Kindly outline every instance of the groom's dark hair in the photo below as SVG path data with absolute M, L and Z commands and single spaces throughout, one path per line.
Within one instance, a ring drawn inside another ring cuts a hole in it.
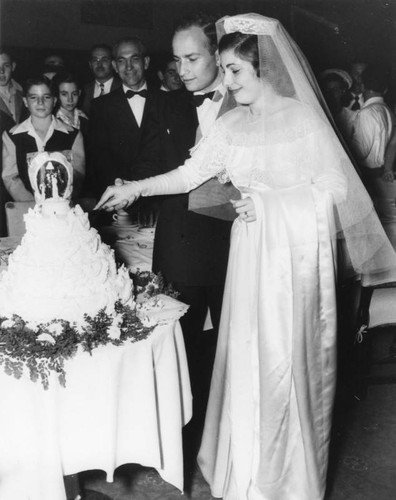
M 204 13 L 198 13 L 193 15 L 185 17 L 177 21 L 175 25 L 174 34 L 181 31 L 189 29 L 193 27 L 197 27 L 202 29 L 206 36 L 208 41 L 208 48 L 210 53 L 213 54 L 217 51 L 217 46 L 216 19 L 214 17 Z

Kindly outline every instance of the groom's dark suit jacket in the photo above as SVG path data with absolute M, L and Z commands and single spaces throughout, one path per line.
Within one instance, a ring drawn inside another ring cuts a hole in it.
M 158 89 L 149 89 L 145 104 L 142 122 L 139 128 L 122 87 L 106 95 L 95 99 L 92 104 L 88 142 L 89 158 L 89 167 L 88 174 L 92 180 L 94 194 L 99 197 L 108 186 L 114 184 L 115 178 L 119 177 L 126 180 L 138 180 L 158 173 L 156 167 L 155 148 L 151 148 L 151 141 L 156 131 L 156 127 L 149 127 L 148 115 L 157 116 L 157 111 L 162 94 Z
M 156 228 L 153 261 L 153 272 L 161 271 L 167 281 L 180 283 L 190 286 L 203 286 L 224 285 L 228 257 L 231 222 L 197 214 L 188 210 L 188 194 L 167 196 L 162 203 Z M 183 164 L 189 156 L 189 149 L 194 146 L 198 124 L 197 112 L 192 100 L 192 93 L 182 90 L 168 93 L 159 114 L 159 136 L 161 167 L 163 171 L 169 171 Z

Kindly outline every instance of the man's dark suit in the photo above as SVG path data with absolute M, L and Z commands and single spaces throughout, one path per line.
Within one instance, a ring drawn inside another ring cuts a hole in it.
M 158 173 L 156 160 L 151 161 L 151 150 L 149 146 L 151 138 L 156 132 L 156 127 L 148 127 L 148 115 L 156 116 L 156 112 L 161 95 L 157 89 L 149 90 L 146 100 L 141 124 L 139 128 L 124 91 L 121 87 L 112 92 L 94 100 L 92 104 L 88 144 L 90 165 L 89 174 L 92 180 L 95 196 L 99 197 L 108 186 L 114 184 L 114 180 L 118 177 L 127 180 L 138 180 Z
M 189 365 L 194 401 L 194 408 L 199 424 L 200 418 L 197 412 L 204 414 L 212 366 L 222 302 L 222 298 L 228 258 L 231 222 L 200 215 L 188 210 L 188 194 L 166 196 L 162 203 L 156 228 L 153 261 L 153 272 L 161 271 L 167 281 L 172 283 L 181 294 L 179 299 L 190 305 L 189 311 L 181 320 Z M 164 172 L 182 165 L 189 156 L 189 149 L 194 145 L 198 124 L 197 112 L 192 100 L 192 94 L 182 90 L 166 93 L 166 103 L 160 114 L 160 156 Z M 214 332 L 202 333 L 208 306 L 210 309 Z
M 83 93 L 83 97 L 81 105 L 81 109 L 89 116 L 90 115 L 92 102 L 94 98 L 95 84 L 95 79 L 84 86 Z M 122 83 L 116 75 L 113 79 L 110 89 L 110 92 L 112 92 L 118 88 L 121 87 Z
M 161 271 L 167 280 L 193 286 L 207 286 L 220 284 L 224 282 L 227 260 L 229 241 L 230 223 L 210 217 L 200 215 L 188 210 L 188 193 L 166 197 L 162 204 L 156 231 L 156 236 L 153 267 L 155 272 Z M 183 164 L 188 157 L 190 148 L 194 146 L 198 124 L 197 113 L 191 99 L 191 94 L 185 91 L 177 91 L 166 94 L 167 102 L 161 113 L 162 124 L 160 129 L 161 151 L 160 157 L 163 171 L 168 171 Z

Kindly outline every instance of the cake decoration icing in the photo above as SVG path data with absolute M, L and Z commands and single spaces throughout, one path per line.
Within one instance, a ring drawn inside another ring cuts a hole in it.
M 9 258 L 7 269 L 0 274 L 0 316 L 11 317 L 15 314 L 27 321 L 46 322 L 55 319 L 61 319 L 72 322 L 83 322 L 84 313 L 93 316 L 103 307 L 108 314 L 114 313 L 114 306 L 117 300 L 130 307 L 134 306 L 133 291 L 133 284 L 127 269 L 123 266 L 117 269 L 114 257 L 114 251 L 107 245 L 103 243 L 96 229 L 90 227 L 88 216 L 79 205 L 71 208 L 70 201 L 72 190 L 72 166 L 62 153 L 46 153 L 38 153 L 32 160 L 29 167 L 29 177 L 34 191 L 36 204 L 25 216 L 26 232 L 21 243 Z

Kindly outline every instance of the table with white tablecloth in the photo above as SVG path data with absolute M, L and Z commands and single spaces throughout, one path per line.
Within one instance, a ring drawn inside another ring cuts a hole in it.
M 116 258 L 120 262 L 124 263 L 132 272 L 141 271 L 151 271 L 152 267 L 153 248 L 154 244 L 155 227 L 146 227 L 135 224 L 125 225 L 119 225 L 115 223 L 113 225 L 99 227 L 99 233 L 104 241 L 110 245 L 114 249 Z
M 108 481 L 112 481 L 114 470 L 122 464 L 135 463 L 157 469 L 162 478 L 182 491 L 183 484 L 182 428 L 191 418 L 191 393 L 182 333 L 177 320 L 169 320 L 164 324 L 158 325 L 147 339 L 119 346 L 109 345 L 98 347 L 92 353 L 78 352 L 72 359 L 65 362 L 66 387 L 61 386 L 55 374 L 50 376 L 49 390 L 45 390 L 40 382 L 32 382 L 26 373 L 19 380 L 9 375 L 0 366 L 0 500 L 65 500 L 63 476 L 86 470 L 99 469 L 106 472 Z

